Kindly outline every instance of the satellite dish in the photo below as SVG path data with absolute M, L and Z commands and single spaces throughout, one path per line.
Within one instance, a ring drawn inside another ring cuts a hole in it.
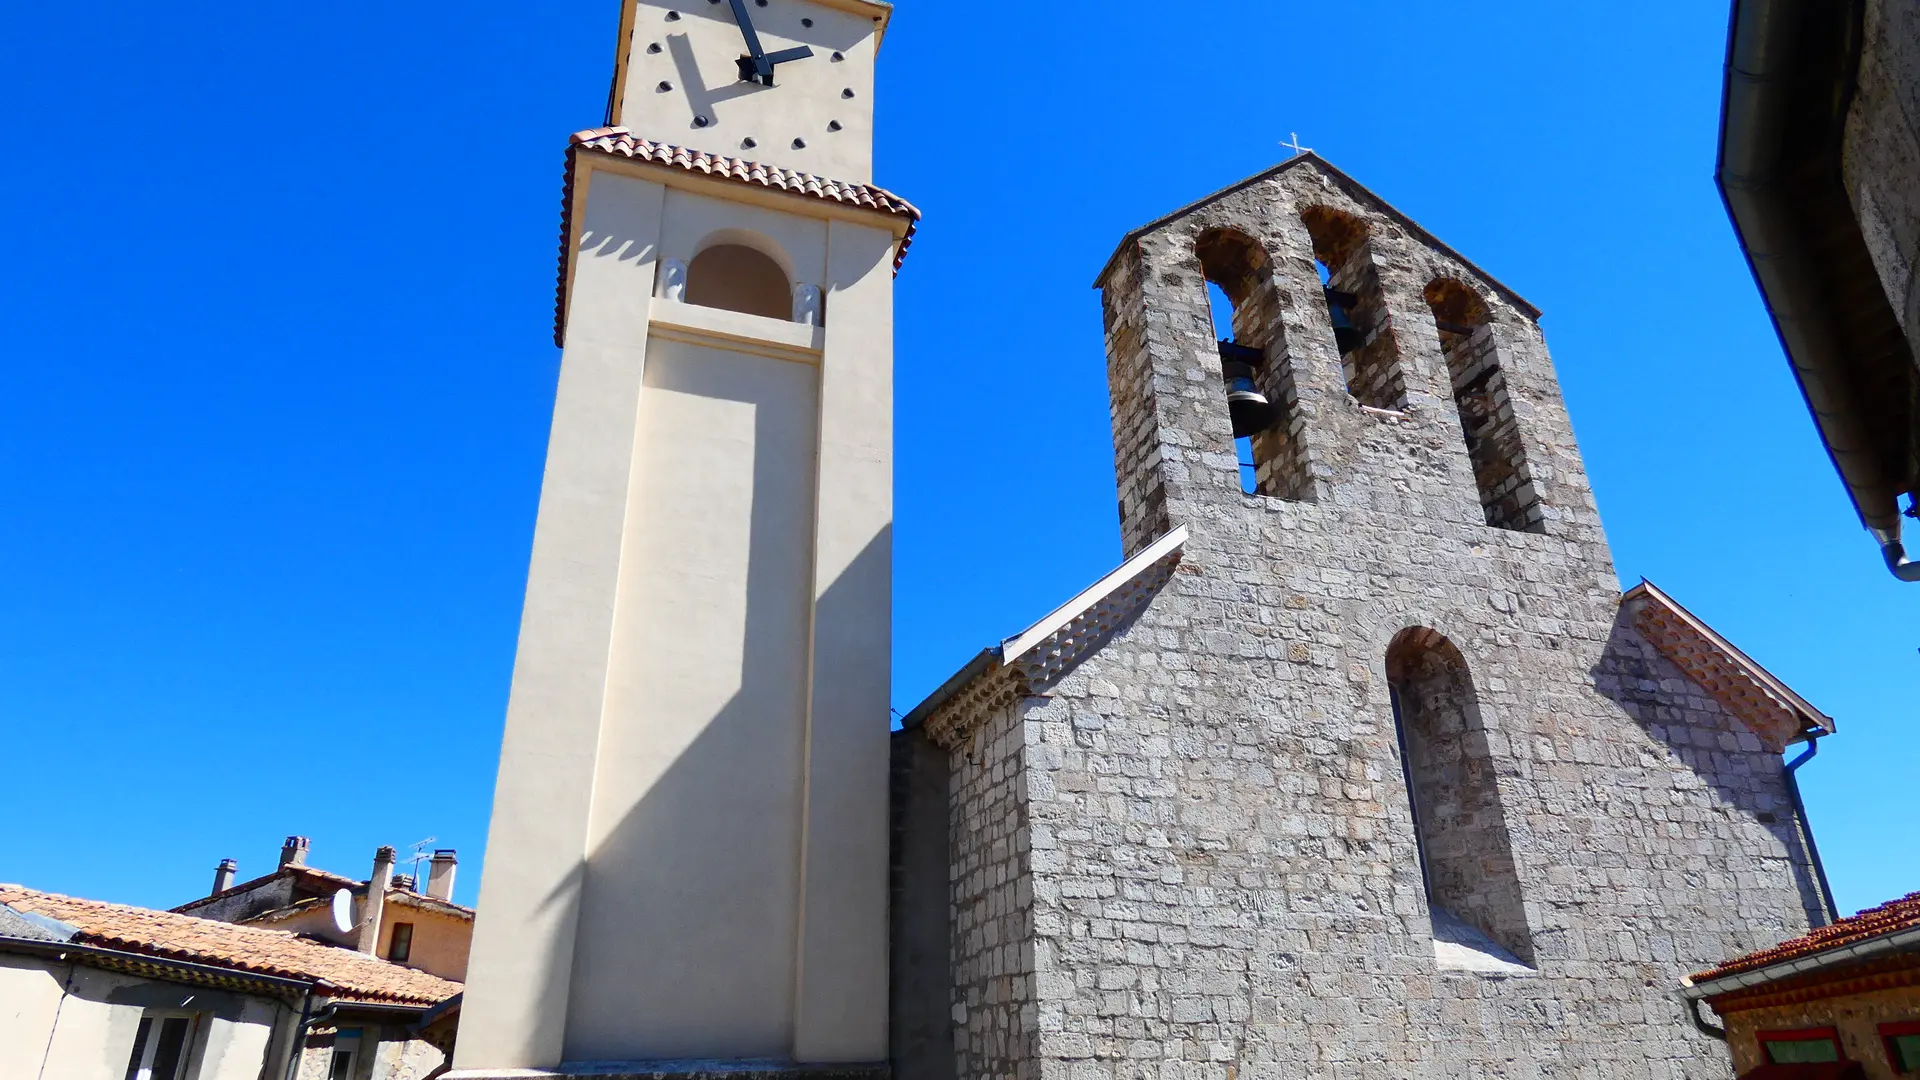
M 332 895 L 330 906 L 332 921 L 337 931 L 343 934 L 350 933 L 354 928 L 352 908 L 352 895 L 349 889 L 341 888 Z

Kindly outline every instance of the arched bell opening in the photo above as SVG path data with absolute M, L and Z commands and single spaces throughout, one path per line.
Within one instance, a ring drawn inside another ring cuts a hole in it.
M 1299 441 L 1297 397 L 1280 314 L 1283 305 L 1270 258 L 1260 243 L 1241 231 L 1215 227 L 1200 234 L 1193 247 L 1207 285 L 1210 313 L 1215 333 L 1227 406 L 1236 444 L 1242 488 L 1244 493 L 1291 499 L 1311 497 Z
M 1544 515 L 1521 440 L 1517 414 L 1504 376 L 1487 303 L 1471 286 L 1452 278 L 1436 278 L 1425 287 L 1424 296 L 1433 314 L 1462 429 L 1487 525 L 1517 531 L 1544 532 Z
M 1369 245 L 1370 234 L 1366 223 L 1355 215 L 1323 205 L 1303 209 L 1301 217 L 1308 230 L 1321 279 L 1323 297 L 1332 334 L 1340 356 L 1349 393 L 1363 405 L 1388 410 L 1404 409 L 1406 397 L 1397 346 Z

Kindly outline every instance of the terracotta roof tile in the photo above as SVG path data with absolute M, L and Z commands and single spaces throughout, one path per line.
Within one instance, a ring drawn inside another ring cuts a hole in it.
M 1696 984 L 1824 952 L 1883 935 L 1920 926 L 1920 891 L 1835 922 L 1805 935 L 1731 961 L 1713 969 L 1692 975 L 1691 981 Z
M 196 909 L 262 886 L 282 877 L 297 877 L 302 886 L 316 890 L 330 890 L 342 887 L 359 889 L 364 883 L 344 876 L 306 866 L 282 866 L 270 873 L 232 886 L 218 893 L 198 898 L 170 909 L 177 913 L 189 913 Z
M 884 189 L 869 184 L 841 181 L 771 165 L 659 143 L 636 135 L 624 127 L 608 127 L 579 131 L 571 135 L 563 190 L 561 244 L 554 343 L 563 347 L 571 251 L 571 218 L 576 156 L 581 152 L 599 153 L 691 172 L 904 218 L 908 225 L 897 247 L 893 266 L 897 272 L 913 239 L 921 213 L 912 203 Z
M 10 884 L 0 884 L 0 902 L 20 911 L 51 917 L 80 928 L 76 943 L 257 974 L 322 982 L 333 988 L 331 995 L 346 1001 L 434 1005 L 461 991 L 461 984 L 351 950 L 325 945 L 282 931 L 226 923 L 167 912 L 45 893 Z

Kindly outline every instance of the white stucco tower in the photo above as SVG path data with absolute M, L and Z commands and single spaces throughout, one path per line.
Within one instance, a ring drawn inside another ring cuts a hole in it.
M 874 61 L 891 8 L 868 0 L 626 0 L 608 127 L 575 134 L 570 147 L 557 338 L 564 349 L 455 1062 L 460 1074 L 690 1059 L 859 1065 L 887 1058 L 887 792 L 892 452 L 892 278 L 918 213 L 870 181 Z

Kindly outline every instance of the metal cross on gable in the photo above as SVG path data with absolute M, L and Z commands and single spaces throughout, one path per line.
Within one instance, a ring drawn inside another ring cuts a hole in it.
M 1283 147 L 1291 149 L 1296 156 L 1302 153 L 1312 152 L 1312 148 L 1299 145 L 1297 132 L 1290 132 L 1290 137 L 1291 141 L 1284 141 L 1278 144 Z

